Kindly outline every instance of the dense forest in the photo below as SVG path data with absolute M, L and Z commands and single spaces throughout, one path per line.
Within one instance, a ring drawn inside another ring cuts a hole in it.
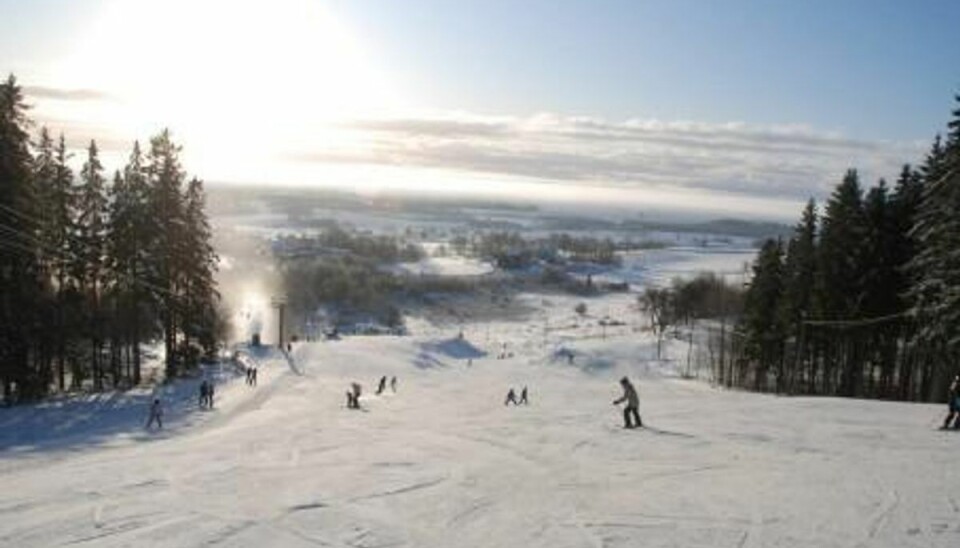
M 919 167 L 905 165 L 892 187 L 883 179 L 865 191 L 857 170 L 848 170 L 821 210 L 810 200 L 789 239 L 767 239 L 757 256 L 739 324 L 728 340 L 729 348 L 714 370 L 721 383 L 760 391 L 930 401 L 943 401 L 950 381 L 960 368 L 960 133 L 960 96 L 955 96 L 958 106 L 952 113 L 945 140 L 938 135 Z
M 90 142 L 78 174 L 73 172 L 63 134 L 54 139 L 45 127 L 34 134 L 22 93 L 13 75 L 0 85 L 0 378 L 5 402 L 28 400 L 71 389 L 131 386 L 141 382 L 143 360 L 141 342 L 163 341 L 166 377 L 178 376 L 215 349 L 222 325 L 214 277 L 217 259 L 211 244 L 211 229 L 206 215 L 203 182 L 187 178 L 179 158 L 181 150 L 166 129 L 151 139 L 145 151 L 135 142 L 126 165 L 110 177 L 101 162 L 96 142 Z

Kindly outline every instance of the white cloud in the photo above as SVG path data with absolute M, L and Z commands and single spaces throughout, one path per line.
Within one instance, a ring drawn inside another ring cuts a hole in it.
M 711 124 L 688 121 L 632 120 L 611 122 L 596 118 L 540 114 L 523 118 L 499 117 L 456 113 L 434 116 L 370 119 L 346 123 L 344 128 L 369 135 L 371 145 L 353 150 L 304 150 L 290 156 L 304 162 L 363 164 L 422 167 L 530 178 L 546 181 L 602 183 L 620 187 L 647 188 L 657 186 L 673 186 L 738 192 L 758 196 L 781 196 L 803 198 L 827 194 L 850 166 L 862 170 L 866 184 L 881 176 L 894 177 L 903 163 L 914 161 L 921 156 L 924 145 L 855 139 L 802 126 L 754 126 L 742 123 Z

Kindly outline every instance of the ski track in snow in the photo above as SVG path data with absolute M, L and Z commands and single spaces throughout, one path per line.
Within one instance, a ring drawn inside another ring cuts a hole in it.
M 679 380 L 669 371 L 650 366 L 651 335 L 630 331 L 562 341 L 581 361 L 570 367 L 534 336 L 507 324 L 495 324 L 493 330 L 467 329 L 470 346 L 456 342 L 441 328 L 404 338 L 354 337 L 335 342 L 300 344 L 293 365 L 278 357 L 262 359 L 260 386 L 250 389 L 239 378 L 219 386 L 217 409 L 208 413 L 177 412 L 163 434 L 143 434 L 139 418 L 96 433 L 96 443 L 82 443 L 80 431 L 59 445 L 55 434 L 23 433 L 1 438 L 18 441 L 16 450 L 0 450 L 0 546 L 336 546 L 360 548 L 422 546 L 626 547 L 630 546 L 751 547 L 960 546 L 960 512 L 956 499 L 958 434 L 933 432 L 926 426 L 943 411 L 940 406 L 818 398 L 790 398 L 717 390 L 703 383 Z M 623 373 L 638 379 L 645 429 L 622 430 L 620 408 L 611 405 Z M 53 424 L 67 411 L 55 407 L 0 410 L 0 424 Z M 343 408 L 344 390 L 351 381 L 363 382 L 362 413 Z M 531 405 L 504 407 L 506 389 L 530 386 Z M 371 394 L 381 375 L 399 376 L 399 393 Z M 503 341 L 508 341 L 513 358 L 495 359 Z M 550 319 L 558 326 L 575 321 Z

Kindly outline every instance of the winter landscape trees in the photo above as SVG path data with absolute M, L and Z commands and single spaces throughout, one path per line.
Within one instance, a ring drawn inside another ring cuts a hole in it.
M 820 219 L 811 200 L 783 253 L 781 241 L 767 240 L 754 265 L 754 274 L 736 336 L 745 342 L 731 358 L 734 374 L 723 380 L 727 384 L 781 392 L 939 401 L 960 360 L 960 216 L 960 95 L 944 140 L 938 135 L 919 169 L 905 165 L 892 191 L 883 179 L 864 193 L 857 171 L 849 170 L 828 200 Z
M 108 179 L 96 143 L 91 141 L 77 177 L 68 164 L 69 154 L 62 134 L 56 143 L 46 128 L 41 128 L 35 145 L 30 141 L 31 124 L 19 85 L 12 75 L 0 87 L 0 279 L 0 377 L 5 401 L 33 399 L 55 390 L 82 387 L 87 380 L 94 389 L 140 382 L 142 360 L 140 344 L 161 337 L 165 344 L 167 375 L 176 375 L 195 364 L 202 353 L 214 351 L 219 320 L 214 277 L 217 259 L 211 245 L 202 182 L 194 178 L 188 184 L 179 160 L 180 150 L 166 130 L 152 138 L 146 155 L 135 142 L 126 166 Z

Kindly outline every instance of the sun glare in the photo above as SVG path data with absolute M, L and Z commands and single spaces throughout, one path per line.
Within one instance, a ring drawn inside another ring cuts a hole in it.
M 118 99 L 114 105 L 106 107 L 103 116 L 111 127 L 119 127 L 124 135 L 147 135 L 169 125 L 199 158 L 190 158 L 195 168 L 229 165 L 246 172 L 269 169 L 271 159 L 285 149 L 342 144 L 343 136 L 335 136 L 334 121 L 359 114 L 389 111 L 399 101 L 385 73 L 372 64 L 356 35 L 318 2 L 305 0 L 276 0 L 269 2 L 238 2 L 225 0 L 152 2 L 123 0 L 107 4 L 82 42 L 57 72 L 63 86 L 104 90 Z

